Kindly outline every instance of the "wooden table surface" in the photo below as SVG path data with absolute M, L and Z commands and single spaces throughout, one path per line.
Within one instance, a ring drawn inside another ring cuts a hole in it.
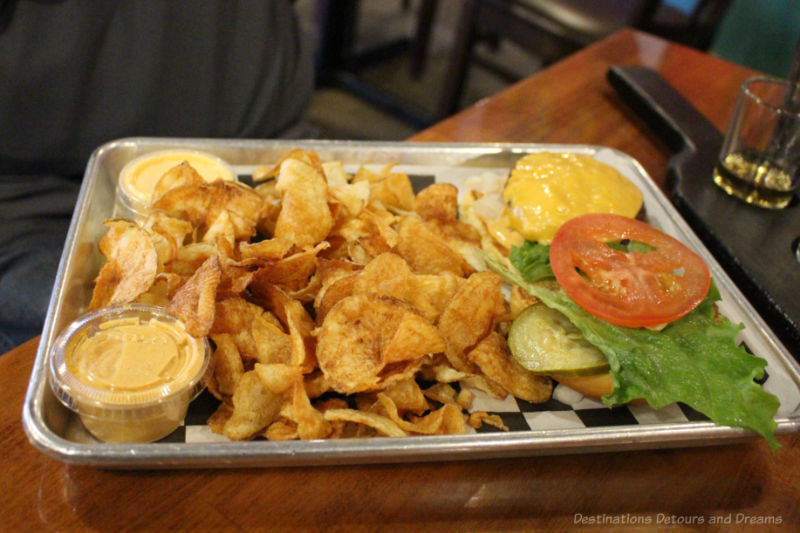
M 20 416 L 38 338 L 0 357 L 0 455 L 2 462 L 0 509 L 0 531 L 246 530 L 415 531 L 435 530 L 462 531 L 601 529 L 591 521 L 602 523 L 604 529 L 639 530 L 685 522 L 731 521 L 727 528 L 739 530 L 754 520 L 774 524 L 769 529 L 800 530 L 800 437 L 796 434 L 779 437 L 782 448 L 774 454 L 761 439 L 734 445 L 687 449 L 397 465 L 217 470 L 117 471 L 67 465 L 48 458 L 31 446 L 24 434 Z M 639 160 L 656 181 L 662 182 L 669 152 L 625 106 L 604 79 L 610 65 L 644 65 L 656 69 L 721 130 L 728 120 L 738 84 L 752 72 L 712 57 L 639 33 L 625 30 L 412 137 L 417 141 L 465 141 L 554 142 L 600 144 L 620 149 Z

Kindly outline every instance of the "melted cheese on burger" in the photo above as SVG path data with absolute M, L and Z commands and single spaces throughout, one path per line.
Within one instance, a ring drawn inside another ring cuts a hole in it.
M 512 170 L 503 193 L 503 198 L 510 227 L 521 234 L 525 239 L 548 244 L 563 223 L 577 216 L 589 213 L 612 213 L 634 218 L 642 207 L 643 199 L 641 191 L 614 168 L 587 155 L 568 153 L 539 152 L 523 156 Z

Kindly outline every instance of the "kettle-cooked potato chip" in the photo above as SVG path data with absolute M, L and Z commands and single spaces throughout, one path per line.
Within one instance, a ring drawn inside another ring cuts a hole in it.
M 516 397 L 532 403 L 541 403 L 550 398 L 552 391 L 552 383 L 550 378 L 533 374 L 520 365 L 511 355 L 504 336 L 496 332 L 492 332 L 482 340 L 467 355 L 468 360 L 477 365 L 483 374 Z
M 338 302 L 328 314 L 317 332 L 317 346 L 316 355 L 320 367 L 334 390 L 344 393 L 354 393 L 377 389 L 389 383 L 399 381 L 417 370 L 426 354 L 440 352 L 445 346 L 438 330 L 398 299 L 371 295 L 358 295 L 348 297 Z
M 424 220 L 437 219 L 443 221 L 456 221 L 458 216 L 458 188 L 449 183 L 436 183 L 427 187 L 418 193 L 414 200 L 414 209 L 420 216 Z
M 278 415 L 286 400 L 283 394 L 273 392 L 264 382 L 254 369 L 243 374 L 239 380 L 232 398 L 232 412 L 222 428 L 222 433 L 232 440 L 244 440 L 249 439 L 265 429 Z
M 391 437 L 402 437 L 407 436 L 406 432 L 396 425 L 397 424 L 387 417 L 374 413 L 350 409 L 334 409 L 325 410 L 324 415 L 325 420 L 333 422 L 340 421 L 357 423 L 374 429 L 379 435 Z
M 211 183 L 183 185 L 169 190 L 150 206 L 156 210 L 160 210 L 171 216 L 188 219 L 195 227 L 203 229 L 210 227 L 222 211 L 226 210 L 234 227 L 236 240 L 249 239 L 254 235 L 258 222 L 266 213 L 268 209 L 265 199 L 251 188 L 238 182 L 219 180 Z
M 503 280 L 492 272 L 479 272 L 470 276 L 448 303 L 439 320 L 438 326 L 447 343 L 446 356 L 456 370 L 472 373 L 476 370 L 475 365 L 468 360 L 467 351 L 490 333 L 499 319 L 506 314 L 505 300 L 501 292 Z
M 388 165 L 383 167 L 378 174 L 365 167 L 359 169 L 353 179 L 354 184 L 366 180 L 370 185 L 370 203 L 376 201 L 388 208 L 394 208 L 404 211 L 411 211 L 414 207 L 414 195 L 412 185 L 406 173 L 391 172 L 394 165 Z
M 311 247 L 323 241 L 333 226 L 333 219 L 328 203 L 328 191 L 324 173 L 318 168 L 299 159 L 288 158 L 281 163 L 276 189 L 281 192 L 281 202 L 282 206 L 275 225 L 274 236 L 288 241 L 301 248 Z
M 208 334 L 214 322 L 216 303 L 216 293 L 220 280 L 221 275 L 219 257 L 211 256 L 206 260 L 179 290 L 175 294 L 168 306 L 168 310 L 183 320 L 189 334 L 198 337 L 202 337 Z
M 278 286 L 264 284 L 258 286 L 254 292 L 266 308 L 270 309 L 289 333 L 291 344 L 291 349 L 288 360 L 289 364 L 302 368 L 304 373 L 311 373 L 316 365 L 315 352 L 315 340 L 313 336 L 315 325 L 302 303 L 290 297 Z
M 169 190 L 184 185 L 197 185 L 206 182 L 203 178 L 191 164 L 187 160 L 182 162 L 166 171 L 155 184 L 151 199 L 156 200 Z
M 472 272 L 472 268 L 462 256 L 447 245 L 446 241 L 432 231 L 419 216 L 415 215 L 402 216 L 398 226 L 398 242 L 395 249 L 409 264 L 416 273 L 425 274 L 437 274 L 448 272 L 460 276 L 465 276 Z
M 230 334 L 244 361 L 251 366 L 254 362 L 273 363 L 287 363 L 291 360 L 292 348 L 292 341 L 290 335 L 284 331 L 282 324 L 271 312 L 254 303 L 249 302 L 240 297 L 234 297 L 217 302 L 216 306 L 214 323 L 210 333 L 215 335 L 225 333 Z
M 213 378 L 209 384 L 209 389 L 218 399 L 223 400 L 232 396 L 234 392 L 239 380 L 245 371 L 241 356 L 230 334 L 211 335 L 211 338 L 215 346 L 214 357 Z
M 106 260 L 95 281 L 95 285 L 89 307 L 90 311 L 106 306 L 131 302 L 149 289 L 154 284 L 158 266 L 158 255 L 150 234 L 132 221 L 124 219 L 115 219 L 104 222 L 108 230 L 99 243 L 99 248 Z
M 320 252 L 328 247 L 328 243 L 324 241 L 311 248 L 284 257 L 277 260 L 264 261 L 257 270 L 252 281 L 251 288 L 257 291 L 257 287 L 261 285 L 276 285 L 288 291 L 298 291 L 309 284 L 312 276 L 316 269 L 317 263 L 316 257 Z

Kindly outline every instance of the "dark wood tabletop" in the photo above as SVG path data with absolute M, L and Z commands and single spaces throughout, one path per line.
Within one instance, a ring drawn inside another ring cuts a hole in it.
M 649 451 L 393 465 L 142 471 L 107 470 L 63 464 L 40 453 L 26 439 L 20 415 L 39 339 L 34 339 L 0 357 L 0 445 L 2 493 L 0 500 L 0 531 L 69 531 L 214 530 L 438 531 L 591 530 L 627 530 L 665 529 L 689 523 L 722 522 L 717 530 L 800 530 L 800 435 L 779 436 L 782 448 L 773 454 L 763 439 L 722 446 Z M 643 65 L 655 69 L 721 130 L 727 124 L 739 83 L 752 72 L 711 56 L 626 29 L 415 135 L 413 141 L 528 142 L 599 144 L 619 149 L 639 160 L 652 177 L 662 185 L 669 151 L 641 120 L 630 111 L 606 82 L 605 74 L 611 65 Z

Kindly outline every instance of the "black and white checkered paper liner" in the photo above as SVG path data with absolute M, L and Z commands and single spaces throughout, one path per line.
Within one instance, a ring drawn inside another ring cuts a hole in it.
M 683 404 L 672 404 L 657 410 L 645 405 L 627 405 L 610 408 L 598 400 L 587 398 L 564 385 L 556 385 L 550 400 L 536 405 L 509 395 L 504 399 L 495 398 L 483 392 L 472 389 L 474 397 L 470 412 L 482 411 L 499 416 L 509 431 L 582 429 L 619 426 L 670 424 L 709 420 L 704 415 Z M 159 442 L 204 443 L 229 441 L 226 437 L 213 433 L 206 423 L 220 403 L 209 392 L 205 392 L 190 405 L 184 425 Z M 483 433 L 505 431 L 487 424 L 476 430 L 468 427 L 469 432 Z

